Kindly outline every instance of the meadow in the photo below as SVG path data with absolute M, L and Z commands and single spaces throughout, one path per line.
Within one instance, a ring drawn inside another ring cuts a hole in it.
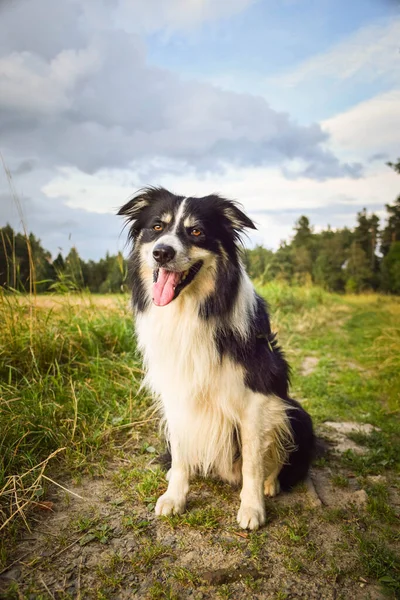
M 302 589 L 308 598 L 400 598 L 400 423 L 400 298 L 374 294 L 336 296 L 313 286 L 297 287 L 273 282 L 257 288 L 270 305 L 274 328 L 293 368 L 292 393 L 312 415 L 319 435 L 326 439 L 324 452 L 318 456 L 313 471 L 314 489 L 300 486 L 296 492 L 267 501 L 268 523 L 259 533 L 244 533 L 235 526 L 238 492 L 217 482 L 195 481 L 187 514 L 180 517 L 155 519 L 152 511 L 157 494 L 165 488 L 165 477 L 155 459 L 164 449 L 149 395 L 140 388 L 142 373 L 140 357 L 136 349 L 128 296 L 79 294 L 30 296 L 0 292 L 0 596 L 6 598 L 184 598 L 194 593 L 194 598 L 298 598 Z M 348 433 L 349 449 L 339 453 L 325 423 L 353 422 L 374 427 Z

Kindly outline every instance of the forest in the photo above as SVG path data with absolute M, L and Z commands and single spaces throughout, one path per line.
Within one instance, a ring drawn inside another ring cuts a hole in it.
M 369 290 L 395 294 L 400 294 L 400 195 L 393 204 L 386 204 L 386 217 L 382 223 L 377 215 L 364 209 L 358 212 L 355 227 L 351 228 L 333 229 L 329 226 L 316 233 L 307 216 L 302 216 L 295 222 L 292 239 L 281 243 L 280 247 L 275 251 L 260 246 L 243 250 L 243 261 L 251 277 L 263 284 L 274 279 L 301 285 L 313 283 L 329 291 L 337 292 L 358 293 Z M 93 293 L 118 293 L 126 291 L 127 264 L 122 254 L 106 256 L 98 261 L 82 259 L 74 246 L 65 257 L 60 253 L 54 258 L 42 245 L 40 240 L 32 233 L 15 232 L 9 224 L 0 229 L 0 287 L 21 292 L 69 292 L 87 290 Z M 387 163 L 400 175 L 400 159 L 395 163 Z

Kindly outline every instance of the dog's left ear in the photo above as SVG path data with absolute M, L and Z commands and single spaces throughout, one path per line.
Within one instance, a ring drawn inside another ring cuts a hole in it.
M 257 229 L 255 225 L 251 219 L 243 212 L 239 208 L 235 202 L 227 200 L 224 203 L 223 211 L 226 218 L 228 219 L 231 226 L 234 230 L 238 232 L 242 231 L 246 228 L 253 229 Z

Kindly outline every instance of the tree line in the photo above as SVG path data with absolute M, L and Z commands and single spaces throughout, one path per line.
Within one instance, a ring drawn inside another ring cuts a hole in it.
M 86 290 L 95 293 L 116 293 L 125 291 L 127 264 L 121 252 L 116 255 L 108 255 L 98 261 L 91 260 L 85 261 L 80 257 L 77 248 L 73 247 L 64 258 L 61 252 L 53 259 L 50 252 L 43 248 L 40 241 L 31 233 L 27 235 L 14 231 L 10 225 L 0 228 L 0 286 L 9 290 L 14 290 L 20 292 L 57 292 L 62 293 Z
M 385 205 L 387 215 L 383 228 L 378 216 L 373 213 L 369 214 L 365 208 L 357 214 L 357 223 L 354 229 L 346 228 L 332 230 L 329 226 L 316 234 L 307 216 L 301 216 L 295 224 L 293 239 L 289 242 L 283 242 L 275 253 L 261 246 L 245 251 L 245 264 L 251 277 L 265 282 L 272 279 L 279 279 L 292 283 L 304 284 L 315 283 L 330 291 L 356 293 L 367 290 L 372 290 L 400 294 L 400 195 L 394 203 Z M 400 175 L 400 159 L 395 163 L 387 163 Z
M 358 213 L 356 226 L 352 229 L 346 227 L 334 230 L 329 227 L 319 232 L 315 232 L 307 216 L 301 216 L 295 224 L 293 237 L 290 242 L 282 242 L 276 252 L 259 246 L 244 251 L 243 256 L 245 265 L 251 277 L 263 283 L 275 279 L 283 280 L 289 283 L 303 284 L 314 283 L 330 291 L 341 292 L 358 292 L 372 290 L 400 294 L 400 195 L 394 203 L 386 205 L 387 218 L 383 227 L 378 216 L 364 209 Z M 50 252 L 43 248 L 39 239 L 33 234 L 24 234 L 14 231 L 10 224 L 0 229 L 0 287 L 21 292 L 68 292 L 86 289 L 94 293 L 116 293 L 126 291 L 127 265 L 122 253 L 107 256 L 97 261 L 83 261 L 74 246 L 65 257 L 61 252 L 53 259 Z M 400 174 L 400 159 L 395 163 L 387 164 Z

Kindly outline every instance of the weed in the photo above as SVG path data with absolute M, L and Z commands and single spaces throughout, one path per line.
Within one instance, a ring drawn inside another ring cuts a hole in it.
M 291 556 L 284 561 L 285 566 L 287 570 L 293 573 L 299 573 L 304 571 L 305 570 L 303 562 L 299 559 L 297 557 Z
M 267 541 L 268 537 L 268 533 L 264 531 L 264 532 L 251 533 L 249 537 L 249 541 L 248 548 L 253 558 L 257 558 L 260 552 L 264 547 Z
M 74 521 L 70 524 L 79 532 L 84 533 L 90 530 L 91 529 L 93 529 L 98 522 L 98 518 L 97 517 L 93 517 L 83 516 L 84 515 L 80 516 Z
M 229 598 L 233 597 L 230 587 L 228 584 L 224 584 L 220 585 L 217 591 L 217 595 L 224 600 L 228 600 Z
M 200 584 L 200 577 L 195 574 L 191 572 L 188 568 L 183 567 L 179 567 L 174 570 L 172 577 L 182 585 L 188 585 L 195 586 Z
M 154 543 L 148 540 L 141 546 L 140 550 L 132 557 L 131 562 L 134 567 L 144 571 L 148 571 L 152 566 L 157 559 L 171 554 L 171 548 L 159 543 Z
M 333 485 L 340 488 L 346 488 L 349 486 L 349 482 L 348 478 L 341 474 L 337 473 L 337 474 L 332 475 L 331 480 Z
M 178 596 L 174 593 L 169 585 L 156 581 L 149 587 L 147 593 L 146 598 L 149 600 L 178 600 Z
M 161 469 L 157 468 L 152 469 L 146 468 L 134 468 L 124 467 L 117 472 L 114 476 L 114 481 L 121 489 L 137 496 L 142 502 L 148 506 L 149 510 L 153 509 L 157 498 L 165 488 L 165 475 Z
M 123 524 L 125 528 L 133 530 L 137 532 L 138 533 L 142 533 L 146 531 L 150 526 L 150 522 L 146 520 L 142 519 L 139 520 L 133 516 L 125 516 L 123 519 Z
M 395 510 L 389 503 L 389 493 L 386 485 L 382 484 L 377 484 L 368 486 L 367 485 L 368 497 L 367 509 L 370 515 L 391 524 L 398 524 L 398 517 Z
M 210 530 L 219 529 L 221 521 L 226 516 L 221 509 L 212 506 L 208 506 L 203 508 L 192 508 L 182 515 L 173 515 L 164 518 L 174 529 L 178 526 L 187 526 L 193 528 L 204 530 Z
M 383 540 L 360 532 L 355 532 L 354 537 L 358 543 L 360 560 L 361 564 L 364 569 L 365 576 L 379 580 L 384 586 L 392 590 L 396 593 L 400 593 L 400 558 L 387 546 Z
M 305 518 L 298 517 L 293 514 L 284 523 L 280 535 L 283 540 L 292 544 L 302 544 L 304 540 L 308 535 L 309 527 L 307 522 Z

